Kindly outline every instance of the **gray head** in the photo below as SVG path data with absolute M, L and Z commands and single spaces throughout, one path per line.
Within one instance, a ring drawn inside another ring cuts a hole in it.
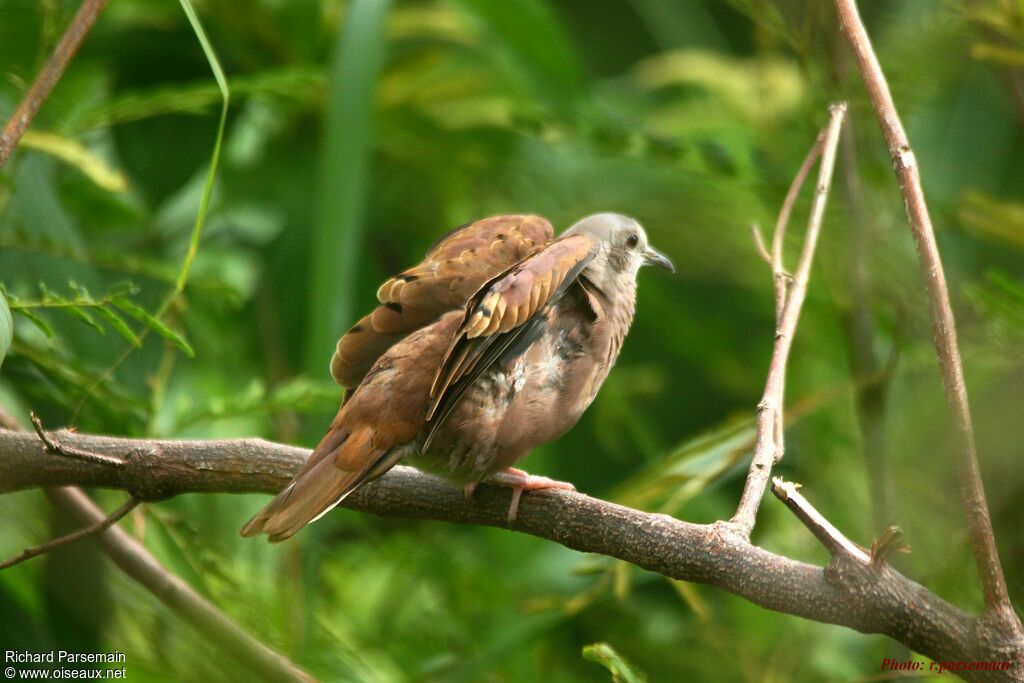
M 674 272 L 674 265 L 666 256 L 650 246 L 644 228 L 634 218 L 614 213 L 597 213 L 581 219 L 565 231 L 563 235 L 582 234 L 593 237 L 598 244 L 598 252 L 584 272 L 588 278 L 603 290 L 634 282 L 638 271 L 643 265 L 656 265 Z

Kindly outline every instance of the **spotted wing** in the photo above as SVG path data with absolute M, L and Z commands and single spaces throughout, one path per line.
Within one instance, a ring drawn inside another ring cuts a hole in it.
M 356 388 L 377 359 L 389 348 L 414 331 L 432 322 L 445 313 L 463 308 L 471 297 L 487 281 L 550 243 L 554 229 L 546 219 L 531 215 L 504 215 L 479 220 L 456 229 L 438 240 L 428 251 L 423 262 L 393 277 L 380 286 L 377 293 L 380 306 L 357 322 L 338 342 L 331 364 L 332 374 L 337 382 L 352 391 Z

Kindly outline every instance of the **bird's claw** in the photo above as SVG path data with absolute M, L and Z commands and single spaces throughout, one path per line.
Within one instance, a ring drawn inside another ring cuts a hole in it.
M 576 491 L 575 486 L 571 483 L 554 480 L 546 477 L 531 475 L 524 471 L 516 468 L 508 468 L 492 475 L 488 481 L 497 485 L 510 486 L 513 490 L 510 505 L 507 516 L 507 521 L 511 523 L 517 520 L 519 504 L 523 491 L 528 490 L 554 489 Z

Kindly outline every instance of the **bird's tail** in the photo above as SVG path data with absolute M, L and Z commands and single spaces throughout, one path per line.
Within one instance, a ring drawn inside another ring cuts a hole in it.
M 363 425 L 351 430 L 341 423 L 343 411 L 291 483 L 241 529 L 241 536 L 251 536 L 263 533 L 268 534 L 270 542 L 275 543 L 287 539 L 307 524 L 317 520 L 337 505 L 361 484 L 382 474 L 395 465 L 401 456 L 398 448 L 382 451 L 373 447 L 373 426 Z

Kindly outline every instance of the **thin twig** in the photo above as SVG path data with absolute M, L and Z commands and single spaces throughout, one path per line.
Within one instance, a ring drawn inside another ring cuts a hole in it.
M 775 285 L 776 301 L 776 318 L 777 324 L 781 322 L 786 301 L 788 281 L 790 277 L 784 266 L 784 248 L 785 236 L 790 218 L 797 198 L 814 164 L 821 155 L 824 131 L 819 134 L 790 185 L 777 219 L 772 238 L 771 258 L 770 262 L 772 266 Z
M 789 354 L 807 289 L 811 266 L 819 235 L 831 181 L 839 135 L 847 106 L 843 103 L 831 106 L 829 124 L 816 141 L 807 158 L 812 161 L 821 153 L 817 186 L 810 213 L 807 230 L 799 262 L 791 285 L 783 297 L 778 294 L 780 285 L 778 275 L 781 268 L 781 253 L 772 256 L 776 280 L 777 303 L 781 298 L 783 305 L 778 314 L 774 347 L 763 397 L 758 405 L 757 438 L 751 463 L 738 509 L 729 523 L 747 539 L 754 527 L 757 512 L 770 476 L 772 465 L 780 459 L 784 451 L 782 431 L 785 377 Z M 773 245 L 780 242 L 778 235 L 785 227 L 782 214 L 787 218 L 795 198 L 794 186 L 798 191 L 799 186 L 794 183 L 780 213 Z M 807 160 L 798 173 L 798 178 L 807 175 Z
M 26 549 L 20 554 L 0 563 L 0 570 L 2 570 L 74 542 L 86 537 L 101 533 L 119 521 L 140 504 L 141 500 L 131 497 L 119 508 L 95 524 L 75 531 L 31 548 Z
M 1000 612 L 1017 631 L 1021 630 L 1020 621 L 1012 610 L 993 532 L 979 466 L 954 318 L 943 268 L 931 220 L 921 185 L 919 169 L 884 75 L 858 11 L 855 0 L 835 0 L 839 22 L 853 52 L 889 151 L 900 186 L 925 281 L 934 337 L 948 408 L 952 416 L 957 440 L 959 486 L 962 505 L 968 522 L 969 534 L 982 585 L 987 613 Z
M 106 4 L 108 0 L 83 0 L 82 4 L 43 68 L 17 108 L 8 120 L 0 134 L 0 169 L 4 166 L 16 145 L 57 83 Z
M 282 655 L 256 639 L 237 625 L 215 606 L 159 563 L 144 546 L 120 528 L 112 527 L 97 537 L 106 553 L 123 572 L 142 585 L 163 603 L 192 623 L 200 634 L 210 639 L 263 680 L 309 682 L 313 680 L 306 672 Z M 94 524 L 103 517 L 103 513 L 84 492 L 76 488 L 47 489 L 46 494 L 54 505 L 64 510 L 81 523 Z
M 764 238 L 759 225 L 756 223 L 752 223 L 751 226 L 752 233 L 756 248 L 759 254 L 766 263 L 770 266 L 772 265 L 772 255 L 768 252 Z
M 790 482 L 786 482 L 780 477 L 773 477 L 772 482 L 771 492 L 785 504 L 829 551 L 834 554 L 842 552 L 863 563 L 867 564 L 871 563 L 871 557 L 866 551 L 848 539 L 833 525 L 798 491 L 801 485 Z
M 44 428 L 40 419 L 36 414 L 32 412 L 31 420 L 37 434 L 48 452 L 87 462 L 94 462 L 112 467 L 123 468 L 125 464 L 124 460 L 112 456 L 86 451 L 72 447 L 63 445 L 45 432 Z

